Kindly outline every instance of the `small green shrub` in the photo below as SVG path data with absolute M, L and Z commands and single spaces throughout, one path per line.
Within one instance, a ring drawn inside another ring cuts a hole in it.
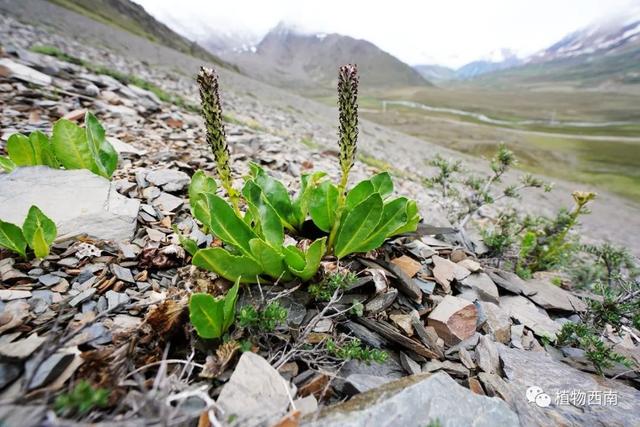
M 326 348 L 329 353 L 335 357 L 342 360 L 359 360 L 368 363 L 374 362 L 379 363 L 384 363 L 388 358 L 388 353 L 381 350 L 369 348 L 363 345 L 359 339 L 355 338 L 346 341 L 346 342 L 339 344 L 332 340 L 328 340 L 326 343 Z
M 530 277 L 534 272 L 552 269 L 566 263 L 570 255 L 579 247 L 569 237 L 569 231 L 577 224 L 579 216 L 588 213 L 587 204 L 597 196 L 593 193 L 575 191 L 573 195 L 575 206 L 571 212 L 563 208 L 553 220 L 541 218 L 537 221 L 531 221 L 527 226 L 521 239 L 519 256 L 516 266 L 516 273 L 522 277 Z
M 345 289 L 357 280 L 357 276 L 352 272 L 347 270 L 348 271 L 333 273 L 325 276 L 320 283 L 310 285 L 308 289 L 309 293 L 315 301 L 329 301 L 337 289 Z
M 79 381 L 71 392 L 62 394 L 55 399 L 54 406 L 55 412 L 60 416 L 70 417 L 73 416 L 81 416 L 86 414 L 95 408 L 103 408 L 107 406 L 110 392 L 106 389 L 92 387 L 89 382 L 85 380 Z
M 517 160 L 513 152 L 507 148 L 504 144 L 500 144 L 490 163 L 492 173 L 484 176 L 471 175 L 465 177 L 460 175 L 465 171 L 461 161 L 452 161 L 438 155 L 428 163 L 437 168 L 437 174 L 425 180 L 425 186 L 439 190 L 442 197 L 441 203 L 446 211 L 450 221 L 463 231 L 468 221 L 474 217 L 481 207 L 493 204 L 502 198 L 520 198 L 522 190 L 529 188 L 542 188 L 546 191 L 551 191 L 551 185 L 543 182 L 539 179 L 527 174 L 521 176 L 518 184 L 508 186 L 499 191 L 495 190 L 495 185 L 501 182 L 504 174 L 517 164 Z
M 45 165 L 56 169 L 61 166 L 67 169 L 85 169 L 109 179 L 117 167 L 118 159 L 118 154 L 110 143 L 106 140 L 104 129 L 95 116 L 88 111 L 85 116 L 85 129 L 68 120 L 62 118 L 54 124 L 51 138 L 39 131 L 32 132 L 28 137 L 18 133 L 10 136 L 7 142 L 8 157 L 0 157 L 0 167 L 9 172 L 17 167 L 24 166 Z
M 268 303 L 264 308 L 257 308 L 251 305 L 248 305 L 241 308 L 238 314 L 238 323 L 241 327 L 256 330 L 262 332 L 270 332 L 274 331 L 276 327 L 286 320 L 289 312 L 276 301 Z
M 57 229 L 55 223 L 49 218 L 36 206 L 31 206 L 25 219 L 23 224 L 22 229 L 17 225 L 0 220 L 0 246 L 18 254 L 25 258 L 27 246 L 34 251 L 36 258 L 43 258 L 49 255 L 51 245 L 57 236 Z
M 189 312 L 190 320 L 196 330 L 197 333 L 201 338 L 210 339 L 220 338 L 229 328 L 233 324 L 235 317 L 236 305 L 239 288 L 239 280 L 237 280 L 234 285 L 227 293 L 224 297 L 215 297 L 206 293 L 195 293 L 191 295 L 189 303 Z
M 602 374 L 604 369 L 612 368 L 617 362 L 628 367 L 632 366 L 628 359 L 614 351 L 603 342 L 598 336 L 598 332 L 590 325 L 582 323 L 575 323 L 569 322 L 564 324 L 557 336 L 557 345 L 566 345 L 579 347 L 585 351 L 585 355 L 593 364 L 598 373 Z

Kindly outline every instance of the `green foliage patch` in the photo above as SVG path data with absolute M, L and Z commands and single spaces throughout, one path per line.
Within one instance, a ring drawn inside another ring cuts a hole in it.
M 18 133 L 11 135 L 7 143 L 8 158 L 0 156 L 0 167 L 9 172 L 17 167 L 43 165 L 57 169 L 62 166 L 66 169 L 86 169 L 96 174 L 109 179 L 117 167 L 118 155 L 112 145 L 107 141 L 104 129 L 95 116 L 88 111 L 85 116 L 85 127 L 82 128 L 73 122 L 65 119 L 60 119 L 54 124 L 51 138 L 39 131 L 32 132 L 28 137 Z
M 49 255 L 51 245 L 57 236 L 57 229 L 55 223 L 49 218 L 36 206 L 31 206 L 21 228 L 17 225 L 0 220 L 0 246 L 5 248 L 20 255 L 25 259 L 27 255 L 27 247 L 31 248 L 37 258 L 44 258 Z

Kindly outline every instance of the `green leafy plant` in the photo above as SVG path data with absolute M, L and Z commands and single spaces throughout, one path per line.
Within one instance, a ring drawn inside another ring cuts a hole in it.
M 557 345 L 564 345 L 576 346 L 584 350 L 586 358 L 592 362 L 597 372 L 602 375 L 604 369 L 608 369 L 619 363 L 628 367 L 632 366 L 631 362 L 625 357 L 616 352 L 599 338 L 597 332 L 592 325 L 581 323 L 568 322 L 563 325 L 557 337 Z
M 206 293 L 195 293 L 191 295 L 189 303 L 189 312 L 190 320 L 196 330 L 197 334 L 202 338 L 209 339 L 220 338 L 229 328 L 233 324 L 235 317 L 235 311 L 239 287 L 239 280 L 237 280 L 234 285 L 227 293 L 224 297 L 215 297 Z
M 356 155 L 358 130 L 358 114 L 357 110 L 358 82 L 357 66 L 353 65 L 345 65 L 340 68 L 338 83 L 339 129 L 339 138 L 341 178 L 337 186 L 331 182 L 323 175 L 318 175 L 310 183 L 308 203 L 310 216 L 317 227 L 329 233 L 328 250 L 340 258 L 356 252 L 366 252 L 379 247 L 388 237 L 416 230 L 420 218 L 416 202 L 403 197 L 391 199 L 393 184 L 388 171 L 378 174 L 355 185 L 350 191 L 346 191 L 350 171 L 354 164 Z
M 75 386 L 71 392 L 62 394 L 57 397 L 54 403 L 54 409 L 59 416 L 81 416 L 86 414 L 95 408 L 102 408 L 107 407 L 110 393 L 107 389 L 92 387 L 90 383 L 85 380 L 81 380 Z
M 36 206 L 31 206 L 25 219 L 22 228 L 14 224 L 0 220 L 0 247 L 3 247 L 20 255 L 25 259 L 27 247 L 33 250 L 36 258 L 43 258 L 49 255 L 51 245 L 57 236 L 57 229 L 55 223 L 49 218 Z
M 17 167 L 24 166 L 44 165 L 54 168 L 64 167 L 66 169 L 85 169 L 109 179 L 117 167 L 118 155 L 114 148 L 106 139 L 104 129 L 95 116 L 88 111 L 85 116 L 85 127 L 83 128 L 66 119 L 60 119 L 54 124 L 51 138 L 39 131 L 32 132 L 28 137 L 21 134 L 12 134 L 7 142 L 7 149 L 8 157 L 0 157 L 0 167 L 9 172 Z
M 384 363 L 388 358 L 388 353 L 381 350 L 369 348 L 363 345 L 359 339 L 355 338 L 339 344 L 332 340 L 328 340 L 326 343 L 326 348 L 329 353 L 335 357 L 344 360 L 359 360 L 368 363 L 374 362 L 379 363 Z
M 264 308 L 257 308 L 252 305 L 243 306 L 238 314 L 238 323 L 241 327 L 251 329 L 257 330 L 261 332 L 272 332 L 280 324 L 285 321 L 289 312 L 276 301 L 268 303 Z
M 315 275 L 326 250 L 326 238 L 322 238 L 301 247 L 284 244 L 285 230 L 295 233 L 305 219 L 301 198 L 305 191 L 304 187 L 298 198 L 292 200 L 285 186 L 270 176 L 256 164 L 251 164 L 250 174 L 245 177 L 245 183 L 240 193 L 233 187 L 229 157 L 218 90 L 217 77 L 213 71 L 202 67 L 198 79 L 207 131 L 207 139 L 216 160 L 216 169 L 222 187 L 232 203 L 230 205 L 218 193 L 217 181 L 200 170 L 193 175 L 189 190 L 189 197 L 192 214 L 201 222 L 207 231 L 212 233 L 224 243 L 225 247 L 198 249 L 194 242 L 181 237 L 182 243 L 193 256 L 193 264 L 233 281 L 256 282 L 262 277 L 287 280 L 297 277 L 306 281 Z M 241 201 L 246 207 L 246 213 L 240 210 Z M 303 186 L 308 178 L 304 177 Z
M 521 239 L 519 256 L 516 266 L 516 273 L 523 277 L 530 277 L 533 272 L 548 270 L 563 264 L 578 246 L 569 238 L 569 232 L 577 223 L 580 216 L 589 212 L 586 205 L 596 197 L 595 193 L 575 191 L 572 195 L 576 205 L 571 212 L 563 208 L 553 220 L 541 218 L 537 221 L 530 221 Z
M 220 197 L 216 180 L 199 171 L 194 174 L 189 190 L 190 205 L 193 216 L 202 223 L 206 231 L 214 235 L 224 243 L 224 247 L 197 249 L 193 243 L 181 237 L 183 244 L 193 256 L 193 264 L 216 273 L 230 280 L 255 283 L 261 278 L 287 280 L 297 277 L 304 281 L 311 279 L 316 274 L 323 256 L 329 249 L 339 258 L 355 252 L 364 252 L 377 248 L 390 236 L 414 231 L 420 218 L 415 201 L 403 197 L 389 198 L 394 189 L 390 175 L 385 172 L 363 181 L 346 193 L 348 175 L 355 159 L 358 118 L 357 113 L 357 72 L 354 66 L 345 66 L 340 69 L 339 97 L 340 111 L 340 161 L 342 176 L 338 187 L 330 182 L 324 172 L 302 175 L 299 193 L 293 198 L 284 184 L 270 176 L 259 165 L 251 163 L 241 191 L 234 189 L 218 88 L 218 80 L 213 70 L 202 68 L 198 77 L 208 140 L 214 155 L 217 174 L 223 191 L 228 197 L 230 204 Z M 285 233 L 300 236 L 303 224 L 309 216 L 318 228 L 328 235 L 308 243 L 304 239 L 297 245 L 285 245 Z
M 353 272 L 346 270 L 348 271 L 334 273 L 326 275 L 320 283 L 310 285 L 308 289 L 310 295 L 317 301 L 329 301 L 337 289 L 345 289 L 356 281 L 357 277 Z

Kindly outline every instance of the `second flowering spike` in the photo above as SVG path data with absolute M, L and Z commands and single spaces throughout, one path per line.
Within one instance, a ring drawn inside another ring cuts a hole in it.
M 340 163 L 342 173 L 341 188 L 342 193 L 346 187 L 349 172 L 355 161 L 355 157 L 357 145 L 358 129 L 358 106 L 357 102 L 359 81 L 358 76 L 357 65 L 348 64 L 341 67 L 339 72 L 338 87 L 339 129 Z
M 223 187 L 226 191 L 237 211 L 237 203 L 238 196 L 232 185 L 231 171 L 229 162 L 230 154 L 225 132 L 219 90 L 218 76 L 212 68 L 201 67 L 200 71 L 197 78 L 201 98 L 202 114 L 205 121 L 207 142 L 211 148 L 215 159 L 217 171 Z

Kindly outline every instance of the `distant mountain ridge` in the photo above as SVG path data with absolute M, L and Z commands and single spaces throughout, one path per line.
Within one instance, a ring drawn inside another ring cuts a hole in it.
M 370 42 L 338 34 L 308 33 L 284 23 L 280 23 L 265 35 L 255 48 L 248 51 L 222 56 L 227 60 L 238 65 L 241 70 L 252 77 L 266 81 L 277 86 L 288 87 L 295 85 L 302 87 L 311 87 L 319 85 L 324 87 L 335 86 L 338 67 L 346 63 L 356 63 L 361 71 L 361 88 L 396 87 L 430 85 L 428 81 L 410 66 Z

